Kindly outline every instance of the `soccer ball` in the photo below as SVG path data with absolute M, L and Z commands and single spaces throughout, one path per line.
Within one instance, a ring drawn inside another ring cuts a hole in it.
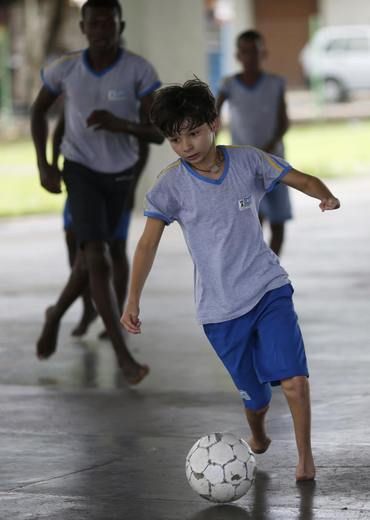
M 230 433 L 212 433 L 201 438 L 192 446 L 186 458 L 186 475 L 191 488 L 202 497 L 213 502 L 223 503 L 235 501 L 244 495 L 250 488 L 255 478 L 256 468 L 255 458 L 248 444 L 243 440 L 239 439 Z

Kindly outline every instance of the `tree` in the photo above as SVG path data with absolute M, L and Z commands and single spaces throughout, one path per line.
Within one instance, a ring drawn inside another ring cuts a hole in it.
M 25 41 L 25 62 L 27 65 L 28 72 L 25 79 L 27 87 L 26 90 L 26 104 L 30 106 L 39 88 L 39 72 L 47 57 L 58 51 L 58 40 L 62 26 L 69 4 L 67 0 L 22 0 L 22 7 L 25 31 L 24 35 Z

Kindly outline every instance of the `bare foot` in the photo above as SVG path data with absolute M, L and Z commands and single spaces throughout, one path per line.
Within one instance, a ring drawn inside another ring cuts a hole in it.
M 80 321 L 74 329 L 72 330 L 71 335 L 75 337 L 79 337 L 85 335 L 91 323 L 95 320 L 97 316 L 97 312 L 94 308 L 88 309 L 90 310 L 85 309 L 82 316 Z
M 296 481 L 298 482 L 302 482 L 313 481 L 315 478 L 315 473 L 316 473 L 313 459 L 312 457 L 305 463 L 303 462 L 298 464 L 296 470 Z
M 132 368 L 128 369 L 121 366 L 121 369 L 126 380 L 129 385 L 134 386 L 140 383 L 148 374 L 150 370 L 148 366 L 146 365 L 141 365 L 137 364 Z
M 36 351 L 37 357 L 41 360 L 49 358 L 56 350 L 58 333 L 59 329 L 59 319 L 54 318 L 54 306 L 51 306 L 46 309 L 45 316 L 45 320 L 41 334 L 38 340 L 36 345 L 37 349 Z
M 269 447 L 271 443 L 271 439 L 270 438 L 266 436 L 263 440 L 257 440 L 253 437 L 252 437 L 247 441 L 252 451 L 256 454 L 261 454 L 266 452 Z

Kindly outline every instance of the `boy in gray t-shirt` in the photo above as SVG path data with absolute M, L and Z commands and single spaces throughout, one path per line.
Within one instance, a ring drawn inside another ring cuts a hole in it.
M 262 69 L 262 62 L 266 55 L 265 43 L 261 34 L 254 30 L 249 30 L 238 35 L 236 42 L 237 57 L 242 67 L 240 73 L 225 77 L 222 82 L 216 103 L 216 107 L 219 113 L 224 102 L 228 103 L 230 119 L 229 123 L 233 145 L 251 145 L 284 158 L 284 147 L 282 139 L 289 126 L 285 100 L 285 81 L 281 76 L 267 72 Z M 271 229 L 270 247 L 276 254 L 280 255 L 284 238 L 285 222 L 292 218 L 292 213 L 288 187 L 283 184 L 278 184 L 275 189 L 269 192 L 261 201 L 259 209 L 260 222 L 268 221 Z
M 293 417 L 298 453 L 296 480 L 312 480 L 316 476 L 310 441 L 310 404 L 307 366 L 303 342 L 292 300 L 293 290 L 285 270 L 280 266 L 278 258 L 264 242 L 258 218 L 258 210 L 260 199 L 280 181 L 320 200 L 321 211 L 336 209 L 341 204 L 319 179 L 295 170 L 284 160 L 249 146 L 238 147 L 216 146 L 215 139 L 218 123 L 215 101 L 207 85 L 197 80 L 191 80 L 180 86 L 171 86 L 159 90 L 155 96 L 151 112 L 152 121 L 168 139 L 179 159 L 161 172 L 154 187 L 147 194 L 145 214 L 148 218 L 135 252 L 128 300 L 121 322 L 130 333 L 140 334 L 139 303 L 145 281 L 150 271 L 165 226 L 176 220 L 181 227 L 194 264 L 194 284 L 197 315 L 211 344 L 229 372 L 244 402 L 247 418 L 252 434 L 249 442 L 254 453 L 264 453 L 271 442 L 265 431 L 265 417 L 271 397 L 271 384 L 281 384 Z
M 114 282 L 123 272 L 115 267 L 112 251 L 116 243 L 114 234 L 125 209 L 136 170 L 135 165 L 138 159 L 137 138 L 160 144 L 164 139 L 149 121 L 149 112 L 153 92 L 160 84 L 156 71 L 147 60 L 121 47 L 120 42 L 125 23 L 122 17 L 122 9 L 118 0 L 88 0 L 82 4 L 80 27 L 87 40 L 87 48 L 61 57 L 50 64 L 42 72 L 43 84 L 33 105 L 31 116 L 31 126 L 41 184 L 50 193 L 60 193 L 62 176 L 66 186 L 78 248 L 70 276 L 54 304 L 48 307 L 41 333 L 36 343 L 36 354 L 41 361 L 50 358 L 56 351 L 59 328 L 63 315 L 86 287 L 90 287 L 96 309 L 103 321 L 123 374 L 130 385 L 138 384 L 148 374 L 149 368 L 137 362 L 128 349 L 119 319 L 121 312 L 115 290 L 120 288 Z M 49 164 L 46 152 L 48 134 L 47 117 L 50 108 L 60 96 L 64 97 L 65 126 L 61 148 L 65 160 L 62 173 L 55 164 Z

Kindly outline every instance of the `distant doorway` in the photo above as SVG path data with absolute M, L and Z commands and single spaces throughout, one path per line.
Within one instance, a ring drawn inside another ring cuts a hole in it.
M 302 71 L 298 61 L 298 57 L 301 50 L 309 38 L 310 26 L 310 21 L 318 14 L 318 0 L 254 0 L 254 7 L 256 27 L 265 37 L 269 53 L 265 65 L 268 70 L 280 74 L 286 78 L 289 87 L 299 87 L 304 85 L 304 81 Z

